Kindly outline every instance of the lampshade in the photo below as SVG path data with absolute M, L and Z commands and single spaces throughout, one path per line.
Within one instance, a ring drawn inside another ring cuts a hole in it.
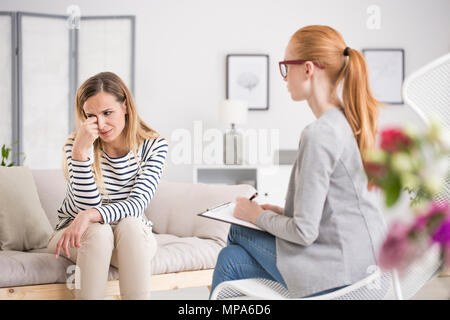
M 220 110 L 220 120 L 222 123 L 231 124 L 231 123 L 236 124 L 245 124 L 247 120 L 248 106 L 248 102 L 244 100 L 226 100 L 221 103 Z

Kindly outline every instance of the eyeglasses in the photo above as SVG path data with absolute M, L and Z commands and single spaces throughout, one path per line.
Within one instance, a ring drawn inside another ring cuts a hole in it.
M 286 60 L 284 61 L 280 61 L 279 64 L 280 72 L 283 78 L 286 78 L 288 70 L 287 65 L 291 64 L 296 65 L 300 65 L 308 61 L 309 60 Z M 322 70 L 325 67 L 315 62 L 312 63 Z

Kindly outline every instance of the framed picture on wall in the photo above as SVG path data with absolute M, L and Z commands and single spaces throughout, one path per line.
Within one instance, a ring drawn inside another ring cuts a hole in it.
M 265 54 L 228 54 L 226 57 L 226 99 L 248 100 L 249 110 L 268 110 L 269 106 L 269 56 Z
M 403 104 L 402 93 L 402 88 L 404 77 L 404 49 L 363 49 L 362 51 L 368 64 L 370 85 L 376 99 L 383 103 L 392 104 Z

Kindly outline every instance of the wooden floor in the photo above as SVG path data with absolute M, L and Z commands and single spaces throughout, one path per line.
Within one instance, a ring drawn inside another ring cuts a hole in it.
M 428 283 L 423 287 L 421 289 L 411 300 L 450 300 L 450 273 L 449 276 L 442 277 L 438 277 L 434 279 Z

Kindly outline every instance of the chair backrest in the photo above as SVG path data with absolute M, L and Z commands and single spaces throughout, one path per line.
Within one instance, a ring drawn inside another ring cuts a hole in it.
M 450 130 L 450 53 L 449 53 L 426 65 L 410 75 L 405 79 L 402 90 L 405 103 L 411 107 L 423 120 L 427 124 L 431 117 L 436 117 L 440 119 L 447 130 Z M 449 198 L 450 192 L 450 176 L 446 179 L 443 191 L 435 199 L 439 202 Z M 450 162 L 450 158 L 447 160 Z
M 449 53 L 424 66 L 407 77 L 404 82 L 402 90 L 405 103 L 409 106 L 426 122 L 429 120 L 430 116 L 436 116 L 442 119 L 444 125 L 448 128 L 450 127 L 450 115 L 449 111 L 450 105 L 450 53 Z

